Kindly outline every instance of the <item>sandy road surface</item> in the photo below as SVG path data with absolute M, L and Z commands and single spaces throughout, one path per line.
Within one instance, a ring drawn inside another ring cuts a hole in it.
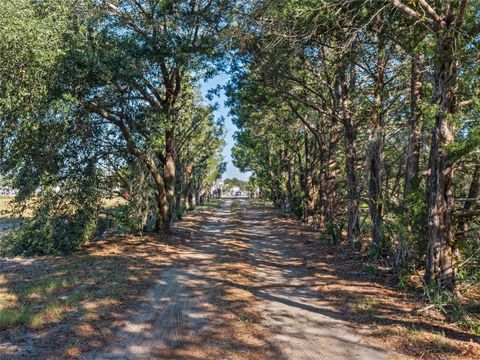
M 306 359 L 386 359 L 398 356 L 368 344 L 345 322 L 339 319 L 313 288 L 308 276 L 304 276 L 304 264 L 298 250 L 298 240 L 288 234 L 288 230 L 277 224 L 259 210 L 248 207 L 246 202 L 241 202 L 240 209 L 232 210 L 228 200 L 224 205 L 205 221 L 184 250 L 179 252 L 179 259 L 164 270 L 157 283 L 149 292 L 149 301 L 139 307 L 137 315 L 126 323 L 113 343 L 101 353 L 89 353 L 83 359 L 140 359 L 211 358 L 203 350 L 198 340 L 218 314 L 209 292 L 223 285 L 214 274 L 215 255 L 224 250 L 223 242 L 232 237 L 240 239 L 246 246 L 247 262 L 255 268 L 256 284 L 245 289 L 256 297 L 263 318 L 262 323 L 271 334 L 270 347 L 276 350 L 265 352 L 265 358 Z

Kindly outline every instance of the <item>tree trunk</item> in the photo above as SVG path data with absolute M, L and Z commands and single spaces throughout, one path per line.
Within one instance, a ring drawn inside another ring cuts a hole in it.
M 309 130 L 304 125 L 304 139 L 305 161 L 305 165 L 303 173 L 304 181 L 304 221 L 308 224 L 314 223 L 315 209 L 315 205 L 317 201 L 318 194 L 315 188 L 313 176 L 313 167 L 311 161 L 310 146 L 308 134 Z
M 331 225 L 334 221 L 335 211 L 337 204 L 337 163 L 336 152 L 337 148 L 336 133 L 335 133 L 330 136 L 329 153 L 327 164 L 328 174 L 326 185 L 327 185 L 326 191 L 327 197 L 325 206 L 325 210 L 326 222 Z M 335 127 L 336 130 L 336 125 L 332 124 L 332 132 Z
M 350 96 L 350 92 L 354 90 L 356 78 L 353 64 L 349 64 L 350 70 L 350 79 L 347 78 L 346 72 L 342 68 L 339 74 L 340 78 L 342 113 L 342 119 L 344 130 L 345 162 L 347 189 L 347 210 L 348 214 L 347 235 L 347 240 L 351 246 L 360 238 L 359 214 L 360 196 L 358 187 L 359 181 L 356 167 L 357 157 L 356 145 L 357 135 L 355 116 L 355 110 L 351 102 Z
M 456 111 L 456 93 L 457 61 L 455 54 L 458 31 L 453 28 L 447 28 L 437 33 L 437 45 L 434 78 L 433 103 L 439 107 L 435 119 L 435 123 L 432 134 L 431 146 L 429 163 L 430 173 L 428 191 L 428 253 L 425 277 L 426 284 L 436 284 L 442 289 L 455 290 L 455 279 L 456 281 L 454 258 L 455 251 L 452 231 L 454 202 L 453 178 L 455 167 L 453 162 L 449 161 L 448 145 L 454 142 L 454 125 L 451 117 Z
M 378 251 L 383 246 L 383 210 L 384 212 L 382 175 L 384 162 L 384 138 L 383 102 L 384 80 L 384 76 L 386 64 L 385 48 L 382 40 L 380 38 L 378 48 L 375 83 L 374 86 L 374 100 L 373 102 L 371 124 L 372 128 L 370 136 L 370 148 L 368 164 L 369 176 L 369 206 L 371 222 L 371 237 L 372 243 Z
M 158 212 L 156 218 L 154 231 L 157 233 L 163 232 L 161 231 L 165 229 L 165 220 L 168 214 L 169 207 L 164 185 L 160 175 L 157 171 L 151 171 L 151 173 L 154 178 L 157 188 L 157 202 Z
M 320 152 L 320 161 L 319 192 L 320 194 L 318 224 L 320 231 L 324 231 L 333 223 L 334 211 L 336 200 L 336 136 L 335 132 L 336 128 L 334 120 L 333 120 L 329 128 L 330 135 L 324 137 L 325 141 L 321 144 L 319 144 Z M 328 138 L 328 144 L 326 142 Z
M 191 177 L 193 170 L 193 164 L 187 164 L 184 168 L 181 178 L 182 187 L 181 190 L 181 199 L 182 197 L 181 205 L 182 209 L 186 210 L 190 210 L 191 206 L 190 202 L 188 197 L 192 190 L 192 184 Z
M 158 233 L 162 231 L 165 227 L 165 219 L 168 213 L 169 206 L 165 190 L 164 181 L 161 176 L 153 160 L 145 155 L 140 158 L 142 159 L 153 178 L 156 186 L 157 207 L 158 209 L 155 224 L 154 231 Z
M 422 95 L 422 80 L 419 66 L 421 59 L 416 55 L 412 56 L 411 69 L 411 95 L 410 93 L 411 102 L 410 106 L 411 110 L 408 125 L 409 132 L 407 154 L 404 197 L 407 198 L 410 191 L 416 189 L 419 184 L 418 173 L 419 175 L 420 147 L 420 129 L 421 115 L 419 103 Z
M 405 236 L 413 237 L 413 216 L 411 210 L 411 201 L 409 196 L 413 191 L 418 190 L 420 180 L 419 179 L 420 147 L 420 134 L 422 117 L 419 104 L 422 94 L 423 83 L 420 70 L 420 66 L 422 59 L 417 55 L 413 55 L 411 60 L 410 95 L 410 115 L 408 121 L 408 139 L 404 190 L 403 205 L 405 209 L 407 220 L 407 233 L 399 237 L 399 242 L 396 251 L 396 257 L 395 264 L 398 269 L 405 263 L 406 259 Z
M 475 167 L 474 172 L 472 176 L 472 182 L 471 180 L 469 191 L 462 210 L 465 213 L 472 209 L 474 207 L 475 203 L 478 198 L 480 194 L 480 165 L 477 163 Z M 464 236 L 468 231 L 468 223 L 465 216 L 462 216 L 459 221 L 458 228 L 460 232 L 459 235 L 460 238 Z M 480 157 L 477 159 L 480 160 Z
M 165 130 L 165 136 L 166 146 L 164 172 L 165 191 L 167 199 L 168 204 L 168 208 L 166 212 L 164 220 L 163 229 L 168 232 L 170 228 L 172 222 L 175 209 L 174 210 L 175 196 L 175 176 L 176 172 L 175 157 L 175 145 L 174 134 L 173 130 Z

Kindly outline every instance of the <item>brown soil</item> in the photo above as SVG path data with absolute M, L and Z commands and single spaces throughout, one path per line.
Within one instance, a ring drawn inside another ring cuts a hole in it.
M 22 298 L 21 283 L 26 284 L 42 274 L 61 276 L 68 268 L 76 277 L 72 287 L 66 286 L 53 296 L 69 296 L 80 288 L 83 292 L 77 302 L 65 304 L 64 315 L 38 328 L 23 326 L 0 331 L 0 359 L 55 359 L 62 358 L 107 359 L 349 359 L 419 358 L 428 359 L 475 359 L 480 357 L 479 337 L 446 322 L 434 312 L 415 312 L 420 306 L 417 295 L 395 290 L 383 274 L 370 274 L 356 255 L 341 247 L 321 244 L 315 231 L 288 217 L 281 216 L 272 209 L 243 202 L 235 209 L 227 202 L 218 210 L 198 210 L 176 225 L 172 235 L 163 240 L 153 237 L 121 237 L 93 244 L 71 257 L 1 260 L 0 269 L 6 280 L 0 284 L 3 290 Z

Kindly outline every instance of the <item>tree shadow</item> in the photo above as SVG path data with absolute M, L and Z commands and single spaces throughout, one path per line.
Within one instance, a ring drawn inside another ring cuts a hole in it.
M 339 344 L 348 347 L 352 341 L 335 328 L 351 327 L 355 333 L 367 326 L 376 326 L 369 336 L 382 340 L 390 330 L 399 327 L 440 334 L 453 341 L 438 348 L 438 353 L 461 354 L 469 341 L 478 341 L 478 337 L 433 319 L 423 318 L 412 313 L 415 296 L 397 291 L 387 281 L 369 276 L 364 270 L 360 260 L 344 248 L 323 245 L 317 241 L 318 234 L 312 229 L 267 207 L 245 206 L 230 211 L 227 204 L 218 211 L 207 209 L 191 213 L 174 226 L 172 234 L 162 239 L 152 235 L 137 237 L 115 237 L 89 245 L 72 256 L 0 260 L 0 294 L 9 294 L 23 305 L 30 306 L 38 313 L 46 310 L 46 304 L 58 304 L 64 311 L 59 318 L 38 328 L 23 325 L 0 331 L 1 343 L 13 345 L 1 358 L 24 359 L 38 358 L 47 359 L 68 358 L 101 359 L 140 358 L 142 354 L 161 359 L 193 359 L 238 357 L 248 359 L 282 359 L 283 355 L 271 335 L 283 332 L 285 321 L 309 321 Z M 267 327 L 261 309 L 261 303 L 276 303 L 288 308 L 301 309 L 302 319 L 296 319 L 286 310 L 272 315 L 275 326 Z M 414 338 L 417 343 L 411 350 L 399 349 L 410 355 L 434 345 L 425 338 Z M 304 335 L 293 333 L 289 336 L 300 338 Z M 364 345 L 373 349 L 380 347 Z
M 175 226 L 172 234 L 165 238 L 148 235 L 140 237 L 114 237 L 90 244 L 71 256 L 4 259 L 0 259 L 0 295 L 7 294 L 13 301 L 6 306 L 12 309 L 28 307 L 36 320 L 50 308 L 58 312 L 42 322 L 29 320 L 0 331 L 0 358 L 7 359 L 110 358 L 115 359 L 144 354 L 155 358 L 198 359 L 227 355 L 233 352 L 241 354 L 246 358 L 263 358 L 267 347 L 271 358 L 281 358 L 274 345 L 268 342 L 266 333 L 254 329 L 241 333 L 237 330 L 246 320 L 239 317 L 249 313 L 245 309 L 251 305 L 236 300 L 233 306 L 224 287 L 225 262 L 232 254 L 227 252 L 216 257 L 218 249 L 213 249 L 211 244 L 223 236 L 221 221 L 228 221 L 228 214 L 220 215 L 214 220 L 209 219 L 211 212 L 207 209 L 192 214 Z M 199 268 L 203 277 L 191 277 Z M 197 254 L 206 256 L 190 256 L 193 250 Z

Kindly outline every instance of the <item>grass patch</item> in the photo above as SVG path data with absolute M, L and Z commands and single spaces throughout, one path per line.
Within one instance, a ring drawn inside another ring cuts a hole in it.
M 39 283 L 25 288 L 21 292 L 23 296 L 30 298 L 44 297 L 42 298 L 48 297 L 48 295 L 57 293 L 63 289 L 68 288 L 69 284 L 69 278 L 61 276 L 60 277 L 56 277 L 49 275 L 45 277 L 40 279 Z
M 259 209 L 268 208 L 272 208 L 273 206 L 272 202 L 268 200 L 253 198 L 248 200 L 250 205 L 256 208 L 261 208 Z
M 233 199 L 231 203 L 230 208 L 232 210 L 238 209 L 240 204 L 239 200 L 237 199 Z
M 0 219 L 3 213 L 11 210 L 11 202 L 13 199 L 13 197 L 0 197 Z
M 366 265 L 365 263 L 365 271 L 370 277 L 375 278 L 380 277 L 382 274 L 382 272 L 378 267 L 371 263 L 367 263 Z
M 201 205 L 197 206 L 197 208 L 202 209 L 215 209 L 219 208 L 224 204 L 224 200 L 222 199 L 215 198 Z
M 376 314 L 377 306 L 381 303 L 381 299 L 374 297 L 365 297 L 357 296 L 353 298 L 352 310 L 358 315 L 365 318 L 370 319 L 374 318 Z
M 9 308 L 0 310 L 0 330 L 4 330 L 15 327 L 30 324 L 33 318 L 33 314 L 30 308 L 26 306 L 22 306 L 19 308 Z
M 19 212 L 14 212 L 15 208 L 14 197 L 8 197 L 2 196 L 4 197 L 0 197 L 0 220 L 7 221 L 20 221 L 26 217 L 31 216 L 31 210 L 27 208 L 22 214 L 17 213 Z
M 30 321 L 29 326 L 34 329 L 42 328 L 47 325 L 61 321 L 70 309 L 69 307 L 60 303 L 48 303 L 45 308 L 45 309 L 37 313 L 32 317 Z
M 140 264 L 139 260 L 127 257 L 79 255 L 66 257 L 24 272 L 15 272 L 0 276 L 0 329 L 4 330 L 24 326 L 34 329 L 39 329 L 51 324 L 60 322 L 67 318 L 88 315 L 89 310 L 85 311 L 82 303 L 93 302 L 100 306 L 91 307 L 91 311 L 97 315 L 112 304 L 107 301 L 107 306 L 100 305 L 104 299 L 119 301 L 127 294 L 132 293 L 130 285 L 141 281 L 141 274 L 146 270 L 147 264 Z
M 457 322 L 457 325 L 462 328 L 474 333 L 475 334 L 480 336 L 480 319 L 476 319 L 472 316 L 468 315 L 465 315 L 463 319 Z
M 406 353 L 418 357 L 433 359 L 443 359 L 448 354 L 458 354 L 462 352 L 462 349 L 458 347 L 441 332 L 427 331 L 417 329 L 415 326 L 405 326 L 397 325 L 388 330 L 390 333 L 397 338 L 399 347 L 404 349 Z

